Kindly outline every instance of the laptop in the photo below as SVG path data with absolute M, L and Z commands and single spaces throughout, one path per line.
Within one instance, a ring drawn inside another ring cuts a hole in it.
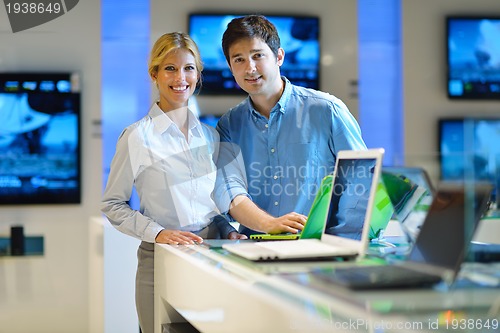
M 403 177 L 408 179 L 419 186 L 421 186 L 431 193 L 435 193 L 435 189 L 433 184 L 428 173 L 425 169 L 421 167 L 399 166 L 384 166 L 382 169 L 382 174 L 387 173 L 398 175 L 402 175 Z
M 310 260 L 329 259 L 339 257 L 349 258 L 364 255 L 368 244 L 368 236 L 369 226 L 376 188 L 378 184 L 384 149 L 370 149 L 357 151 L 339 151 L 336 157 L 336 162 L 332 178 L 333 182 L 325 210 L 322 233 L 319 239 L 300 239 L 293 241 L 273 241 L 237 244 L 226 244 L 222 247 L 229 252 L 252 261 L 301 260 Z
M 333 182 L 333 175 L 329 174 L 323 178 L 308 215 L 307 220 L 302 231 L 295 234 L 290 233 L 274 234 L 256 234 L 250 235 L 250 239 L 261 241 L 280 240 L 312 239 L 313 238 L 320 239 L 323 231 L 329 209 L 329 206 Z
M 410 288 L 431 286 L 444 281 L 448 286 L 454 281 L 459 271 L 476 226 L 487 207 L 493 188 L 491 184 L 476 184 L 472 187 L 459 184 L 442 184 L 436 194 L 415 244 L 406 260 L 374 266 L 359 266 L 339 267 L 329 271 L 319 270 L 311 272 L 314 276 L 322 280 L 356 290 L 395 288 Z
M 417 167 L 387 167 L 383 166 L 381 173 L 381 179 L 388 194 L 394 214 L 393 218 L 400 222 L 398 225 L 409 238 L 403 241 L 414 242 L 424 221 L 432 201 L 435 190 L 429 177 L 425 169 Z M 389 230 L 385 231 L 382 236 L 388 239 L 392 238 Z M 401 233 L 395 232 L 400 235 Z
M 210 249 L 221 249 L 225 244 L 244 243 L 259 241 L 285 240 L 308 239 L 316 238 L 320 240 L 326 219 L 326 215 L 328 212 L 329 204 L 333 181 L 333 175 L 329 174 L 323 178 L 310 210 L 308 217 L 303 229 L 300 233 L 292 234 L 293 233 L 271 234 L 257 234 L 251 235 L 250 239 L 239 240 L 219 239 L 205 239 L 201 245 Z

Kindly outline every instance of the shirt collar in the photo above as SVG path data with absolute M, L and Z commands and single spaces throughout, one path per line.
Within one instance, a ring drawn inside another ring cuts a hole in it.
M 289 101 L 291 94 L 292 86 L 290 82 L 285 76 L 281 76 L 281 78 L 284 82 L 285 84 L 283 92 L 279 100 L 276 105 L 272 108 L 271 113 L 276 112 L 274 111 L 279 111 L 283 114 L 285 113 L 286 109 L 287 102 Z M 263 117 L 254 107 L 252 102 L 250 96 L 247 97 L 247 102 L 251 111 L 252 112 L 254 116 L 258 116 Z
M 287 104 L 290 98 L 292 89 L 292 85 L 288 79 L 284 76 L 280 76 L 285 83 L 284 89 L 281 97 L 277 104 L 279 106 L 279 110 L 281 113 L 285 113 Z
M 149 112 L 149 116 L 150 116 L 154 125 L 154 130 L 161 134 L 168 130 L 174 124 L 170 118 L 160 109 L 156 102 L 152 106 Z M 192 110 L 188 108 L 189 115 L 188 120 L 188 124 L 189 132 L 195 135 L 201 136 L 201 124 L 197 116 L 193 112 Z
M 160 134 L 163 133 L 173 124 L 171 120 L 164 113 L 159 107 L 155 101 L 152 106 L 149 112 L 149 116 L 150 116 L 154 125 L 154 131 L 156 131 L 160 133 Z
M 193 134 L 193 135 L 202 136 L 202 126 L 198 116 L 192 110 L 188 108 L 189 114 L 189 119 L 188 117 L 189 125 L 189 132 Z

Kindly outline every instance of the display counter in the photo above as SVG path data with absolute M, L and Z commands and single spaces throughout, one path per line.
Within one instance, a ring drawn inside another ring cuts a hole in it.
M 254 263 L 230 254 L 220 249 L 212 250 L 202 246 L 174 246 L 155 244 L 155 333 L 160 333 L 170 324 L 188 322 L 200 332 L 308 332 L 453 332 L 495 332 L 499 330 L 500 306 L 500 288 L 491 286 L 491 281 L 482 286 L 462 278 L 450 289 L 439 287 L 434 288 L 356 292 L 318 280 L 311 274 L 312 270 L 333 268 L 343 265 L 358 264 L 353 262 L 320 262 Z M 499 263 L 491 263 L 481 266 L 482 272 L 500 272 Z M 474 271 L 480 268 L 469 263 Z

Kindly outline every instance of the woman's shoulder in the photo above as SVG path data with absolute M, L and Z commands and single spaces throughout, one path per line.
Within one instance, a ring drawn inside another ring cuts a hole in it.
M 146 127 L 148 127 L 151 122 L 151 117 L 148 115 L 145 116 L 132 124 L 130 124 L 124 128 L 119 136 L 119 140 L 121 140 L 125 139 L 129 140 L 143 136 L 139 134 L 139 132 L 143 132 Z

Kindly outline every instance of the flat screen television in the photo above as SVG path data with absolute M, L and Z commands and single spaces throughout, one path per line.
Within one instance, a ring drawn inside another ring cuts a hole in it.
M 497 188 L 497 194 L 500 184 L 500 118 L 447 118 L 439 120 L 439 141 L 440 163 L 441 179 L 448 181 L 459 181 L 470 180 L 487 181 L 493 183 Z
M 29 204 L 75 204 L 81 202 L 80 133 L 80 87 L 78 74 L 70 73 L 0 73 L 0 205 Z
M 496 17 L 490 17 L 486 16 L 478 17 L 450 16 L 446 17 L 447 67 L 447 94 L 450 99 L 500 99 L 500 15 Z
M 215 128 L 216 127 L 218 122 L 221 117 L 216 115 L 213 115 L 209 114 L 211 115 L 200 115 L 199 118 L 201 123 L 204 123 Z
M 285 61 L 281 68 L 281 74 L 287 77 L 292 83 L 309 88 L 319 89 L 320 75 L 320 41 L 319 37 L 320 25 L 318 17 L 293 15 L 265 15 L 276 27 L 280 36 L 281 46 L 285 51 Z M 225 95 L 235 95 L 244 93 L 235 82 L 223 53 L 221 43 L 223 34 L 228 24 L 232 19 L 243 15 L 232 13 L 225 14 L 217 13 L 191 13 L 189 17 L 189 33 L 198 46 L 204 63 L 203 80 L 200 94 Z

